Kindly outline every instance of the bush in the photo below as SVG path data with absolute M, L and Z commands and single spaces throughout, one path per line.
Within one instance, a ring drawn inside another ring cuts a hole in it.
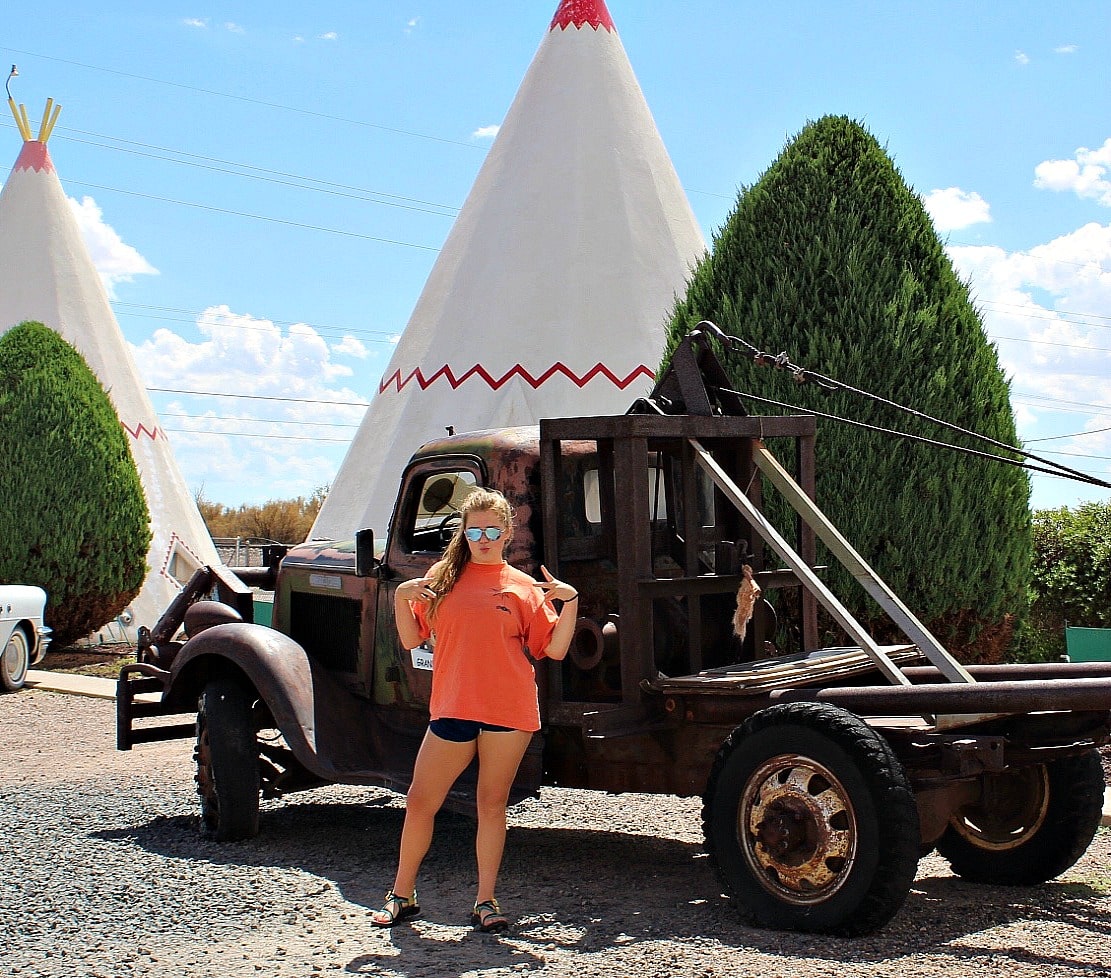
M 329 488 L 329 486 L 317 487 L 309 498 L 301 496 L 284 500 L 271 500 L 261 505 L 243 504 L 234 509 L 206 499 L 203 488 L 194 495 L 196 503 L 212 538 L 231 538 L 236 537 L 257 538 L 287 544 L 300 543 L 307 538 Z
M 1111 627 L 1111 502 L 1089 502 L 1073 510 L 1065 508 L 1035 512 L 1033 523 L 1034 548 L 1032 598 L 1028 627 L 1023 634 L 1022 657 L 1034 660 L 1054 659 L 1065 652 L 1064 624 L 1086 627 Z
M 121 425 L 105 391 L 77 351 L 54 332 L 39 323 L 24 322 L 0 337 L 0 542 L 0 581 L 39 585 L 49 593 L 46 621 L 54 630 L 53 646 L 58 649 L 88 635 L 118 615 L 138 593 L 146 575 L 146 556 L 150 541 L 149 516 L 140 480 Z
M 1007 383 L 964 284 L 958 279 L 924 208 L 875 138 L 852 119 L 828 116 L 805 127 L 753 186 L 742 190 L 709 255 L 696 268 L 685 297 L 677 302 L 669 328 L 669 350 L 702 318 L 768 352 L 787 351 L 795 363 L 1011 445 L 1018 445 Z M 1024 612 L 1030 561 L 1029 481 L 1023 470 L 818 419 L 818 504 L 915 613 L 965 661 L 993 661 L 1003 656 L 1015 618 Z M 798 386 L 788 374 L 754 366 L 748 358 L 725 356 L 734 387 L 749 393 L 871 424 L 939 438 L 938 429 L 885 406 L 846 394 L 826 396 L 814 385 Z M 879 639 L 892 637 L 884 615 L 838 565 L 825 580 Z M 753 414 L 799 413 L 753 403 Z M 780 503 L 776 522 L 791 526 Z

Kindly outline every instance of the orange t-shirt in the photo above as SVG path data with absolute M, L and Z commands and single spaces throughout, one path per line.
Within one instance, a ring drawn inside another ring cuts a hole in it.
M 558 617 L 531 576 L 507 564 L 479 564 L 469 561 L 452 590 L 440 602 L 433 627 L 428 624 L 426 604 L 411 603 L 423 639 L 434 637 L 433 673 L 430 706 L 431 719 L 457 718 L 530 731 L 539 730 L 539 709 L 534 667 L 525 650 L 535 659 L 543 656 Z

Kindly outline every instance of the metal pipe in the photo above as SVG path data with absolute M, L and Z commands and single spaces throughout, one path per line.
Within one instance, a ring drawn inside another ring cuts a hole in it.
M 935 683 L 904 686 L 833 687 L 827 688 L 795 688 L 772 691 L 768 698 L 773 702 L 821 702 L 839 706 L 865 716 L 914 716 L 926 714 L 1018 714 L 1035 712 L 1084 711 L 1111 711 L 1111 678 L 1081 678 L 1067 680 L 1004 681 L 980 683 Z
M 1045 680 L 1111 677 L 1111 661 L 1096 662 L 1081 662 L 1013 663 L 1007 664 L 973 665 L 965 667 L 977 681 L 994 682 L 1009 680 Z M 942 678 L 940 670 L 933 666 L 905 666 L 902 671 L 913 682 L 919 683 L 936 681 Z

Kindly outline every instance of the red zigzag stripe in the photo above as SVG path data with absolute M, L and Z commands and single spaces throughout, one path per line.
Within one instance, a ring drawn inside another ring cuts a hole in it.
M 562 374 L 581 389 L 601 374 L 620 389 L 624 390 L 640 376 L 654 381 L 654 372 L 644 365 L 640 365 L 624 378 L 620 378 L 602 363 L 598 363 L 582 376 L 577 375 L 562 362 L 557 362 L 537 378 L 518 363 L 499 378 L 495 378 L 479 363 L 457 377 L 449 365 L 445 365 L 427 378 L 419 366 L 403 378 L 399 369 L 380 381 L 379 394 L 394 386 L 399 393 L 414 379 L 423 391 L 441 378 L 445 379 L 453 389 L 457 389 L 470 378 L 477 377 L 484 381 L 492 390 L 497 390 L 515 376 L 521 378 L 535 390 L 557 373 Z
M 137 439 L 142 435 L 148 436 L 152 441 L 157 439 L 161 433 L 158 427 L 149 430 L 141 421 L 134 430 L 128 425 L 121 421 L 121 424 L 131 437 Z

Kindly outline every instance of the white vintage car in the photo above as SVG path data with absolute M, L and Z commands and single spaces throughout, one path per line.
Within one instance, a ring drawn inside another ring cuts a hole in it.
M 43 618 L 47 595 L 43 589 L 35 586 L 0 584 L 0 691 L 15 691 L 24 685 L 28 669 L 39 662 L 45 654 L 50 641 L 51 629 L 45 626 Z

